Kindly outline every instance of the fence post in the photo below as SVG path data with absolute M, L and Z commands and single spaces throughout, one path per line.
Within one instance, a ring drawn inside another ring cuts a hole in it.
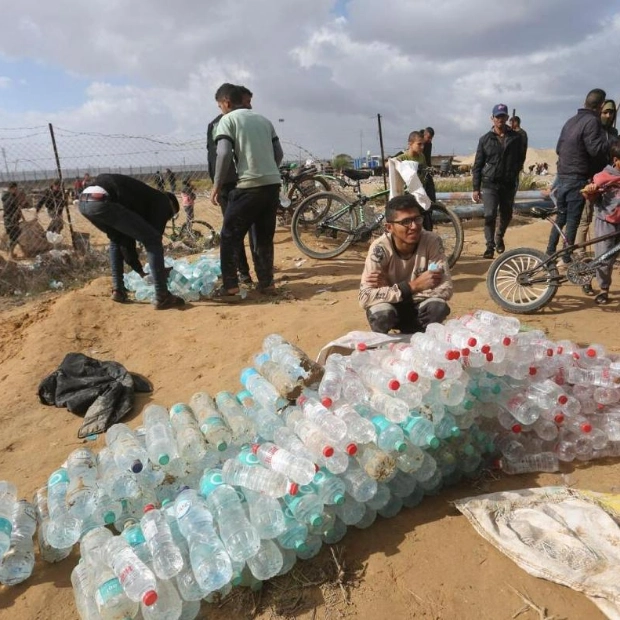
M 61 187 L 64 197 L 65 193 L 64 182 L 55 137 L 52 123 L 48 123 L 57 169 L 58 177 Z M 65 197 L 65 209 L 73 248 L 76 249 L 75 244 L 75 236 L 72 224 L 71 216 L 68 202 Z

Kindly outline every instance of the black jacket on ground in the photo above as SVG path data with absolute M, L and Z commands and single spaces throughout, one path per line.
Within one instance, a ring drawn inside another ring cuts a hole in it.
M 608 162 L 609 150 L 607 135 L 603 128 L 600 118 L 595 111 L 587 109 L 579 109 L 576 115 L 569 119 L 563 127 L 555 150 L 558 155 L 558 164 L 557 171 L 558 175 L 587 179 L 603 169 Z
M 473 191 L 479 191 L 481 187 L 516 186 L 519 174 L 523 167 L 525 158 L 522 139 L 517 132 L 507 128 L 505 133 L 503 146 L 498 135 L 492 130 L 483 135 L 479 141 L 472 170 L 473 186 Z
M 166 194 L 132 177 L 120 174 L 111 174 L 105 173 L 97 176 L 94 183 L 108 192 L 110 201 L 117 203 L 138 214 L 159 232 L 163 233 L 167 223 L 172 215 L 170 200 Z

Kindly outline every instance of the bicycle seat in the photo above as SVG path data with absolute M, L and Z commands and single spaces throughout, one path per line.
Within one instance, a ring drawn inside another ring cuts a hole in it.
M 557 208 L 553 208 L 539 207 L 535 206 L 530 208 L 529 213 L 534 217 L 542 219 L 557 214 L 558 210 Z
M 373 172 L 370 170 L 366 170 L 344 169 L 343 174 L 350 179 L 356 181 L 363 180 L 373 176 Z

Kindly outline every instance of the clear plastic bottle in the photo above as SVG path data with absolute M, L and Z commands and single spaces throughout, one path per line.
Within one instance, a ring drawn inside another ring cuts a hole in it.
M 342 392 L 341 399 L 352 404 L 369 402 L 370 396 L 370 391 L 365 385 L 361 379 L 353 369 L 347 366 L 342 381 Z
M 261 539 L 271 539 L 275 538 L 285 531 L 286 527 L 285 520 L 280 503 L 277 499 L 248 489 L 244 489 L 244 493 L 250 520 L 252 524 L 256 529 Z
M 408 357 L 413 358 L 418 358 L 422 355 L 436 359 L 437 361 L 442 360 L 454 361 L 460 358 L 460 347 L 452 346 L 446 342 L 439 341 L 429 333 L 425 332 L 414 333 L 411 338 L 411 347 L 416 354 L 408 353 Z
M 319 428 L 303 417 L 300 410 L 296 408 L 287 408 L 284 413 L 287 426 L 297 434 L 306 447 L 315 457 L 320 455 L 329 458 L 334 454 L 334 448 L 321 432 Z
M 280 571 L 283 565 L 283 558 L 277 544 L 271 540 L 266 539 L 261 540 L 259 549 L 257 553 L 247 560 L 247 565 L 254 577 L 259 580 L 264 581 L 276 576 Z
M 66 467 L 69 478 L 69 484 L 67 490 L 66 497 L 69 513 L 80 519 L 84 519 L 94 511 L 95 507 L 94 503 L 96 492 L 96 484 L 98 471 L 96 457 L 91 450 L 84 448 L 78 448 L 70 453 L 67 459 Z
M 345 422 L 347 429 L 346 437 L 351 441 L 358 443 L 368 443 L 375 442 L 377 438 L 377 434 L 374 426 L 370 420 L 359 414 L 357 410 L 348 402 L 338 402 L 333 410 L 333 414 Z M 356 405 L 356 407 L 365 407 L 365 405 Z
M 423 447 L 437 448 L 439 445 L 439 440 L 436 436 L 433 424 L 430 420 L 420 416 L 410 416 L 400 426 L 411 443 L 419 447 Z
M 249 466 L 235 459 L 229 459 L 223 464 L 222 471 L 222 476 L 225 483 L 246 488 L 263 493 L 269 497 L 278 498 L 282 497 L 288 493 L 296 494 L 298 485 L 290 482 L 285 475 L 273 470 L 267 469 L 261 466 Z
M 498 400 L 498 404 L 506 411 L 510 413 L 519 423 L 526 425 L 531 425 L 541 416 L 541 409 L 536 405 L 522 393 L 508 392 L 503 392 Z
M 398 470 L 396 474 L 387 484 L 392 494 L 403 499 L 410 495 L 414 490 L 417 484 L 417 482 L 415 478 Z
M 407 446 L 404 440 L 405 439 L 403 430 L 398 425 L 391 422 L 383 415 L 375 415 L 370 419 L 376 431 L 377 435 L 376 443 L 379 448 L 387 452 L 396 452 L 400 453 L 405 451 Z
M 240 381 L 244 388 L 249 391 L 258 402 L 265 408 L 270 411 L 276 411 L 288 404 L 288 400 L 282 397 L 274 386 L 254 368 L 246 368 L 241 371 L 240 377 Z
M 144 507 L 144 514 L 141 521 L 141 528 L 147 545 L 151 553 L 154 572 L 161 580 L 166 580 L 178 574 L 183 566 L 183 560 L 180 552 L 173 540 L 171 529 L 161 511 L 155 508 L 151 503 Z
M 360 465 L 371 478 L 379 482 L 385 481 L 391 478 L 396 473 L 396 461 L 391 455 L 381 450 L 376 446 L 372 444 L 366 444 L 360 449 L 355 458 Z
M 150 567 L 152 566 L 152 556 L 141 528 L 140 522 L 134 519 L 127 519 L 120 535 L 125 539 L 136 555 L 144 564 Z
M 342 391 L 342 384 L 346 367 L 344 357 L 339 354 L 332 354 L 327 359 L 325 365 L 324 373 L 318 388 L 318 394 L 321 401 L 326 407 L 331 407 L 331 405 L 340 399 Z
M 133 500 L 138 499 L 141 495 L 141 488 L 136 476 L 132 474 L 129 470 L 121 470 L 116 463 L 112 449 L 108 447 L 104 447 L 99 452 L 97 457 L 99 477 L 98 482 L 112 499 L 117 500 Z
M 501 466 L 503 471 L 508 474 L 517 474 L 535 472 L 555 472 L 559 470 L 559 463 L 558 456 L 550 451 L 537 454 L 530 454 L 526 455 L 521 459 L 517 461 L 501 460 Z
M 392 495 L 388 503 L 384 507 L 377 511 L 380 516 L 384 518 L 391 518 L 395 516 L 399 513 L 402 508 L 403 504 L 403 499 L 395 495 Z
M 393 422 L 398 423 L 405 421 L 409 415 L 409 406 L 403 401 L 390 395 L 379 392 L 373 392 L 370 397 L 370 405 L 389 420 Z
M 37 539 L 40 557 L 46 562 L 51 563 L 58 562 L 66 558 L 71 552 L 72 546 L 67 547 L 63 549 L 56 549 L 51 546 L 47 538 L 47 530 L 49 523 L 49 513 L 47 499 L 47 487 L 45 486 L 37 490 L 34 495 L 33 500 L 37 522 Z
M 297 388 L 297 381 L 279 364 L 271 359 L 268 354 L 263 352 L 258 354 L 253 357 L 253 363 L 255 368 L 274 386 L 281 396 L 288 398 L 288 395 Z
M 489 328 L 503 332 L 510 336 L 516 335 L 520 329 L 520 322 L 517 318 L 501 316 L 486 310 L 476 310 L 473 314 L 474 318 L 478 320 L 483 325 Z
M 366 502 L 366 506 L 374 510 L 378 510 L 384 506 L 389 500 L 391 496 L 391 492 L 387 484 L 388 483 L 380 482 L 377 485 L 377 490 L 375 496 Z
M 399 470 L 409 474 L 416 472 L 422 465 L 424 458 L 424 451 L 419 447 L 414 445 L 409 441 L 405 439 L 406 446 L 406 450 L 403 452 L 396 455 L 396 465 Z
M 434 421 L 434 431 L 436 436 L 440 439 L 446 439 L 452 437 L 458 437 L 461 435 L 461 431 L 454 416 L 447 412 L 446 412 L 439 421 Z
M 290 495 L 284 495 L 283 500 L 293 515 L 296 520 L 311 526 L 316 527 L 322 523 L 323 503 L 317 494 L 309 487 L 303 487 L 304 491 L 300 490 L 298 494 L 294 496 Z
M 334 510 L 337 516 L 345 525 L 349 526 L 354 525 L 360 521 L 364 516 L 366 509 L 365 505 L 355 500 L 352 496 L 347 493 L 345 496 L 345 500 L 342 504 L 335 506 Z
M 341 476 L 345 486 L 346 492 L 359 502 L 367 502 L 374 496 L 377 491 L 377 481 L 369 476 L 357 463 L 351 463 L 348 468 Z
M 90 581 L 86 564 L 81 560 L 74 568 L 71 573 L 71 580 L 76 608 L 81 620 L 101 620 L 101 616 L 99 613 L 94 597 L 94 591 Z
M 290 509 L 284 503 L 283 508 L 283 512 L 285 520 L 285 529 L 282 533 L 278 535 L 277 540 L 278 544 L 285 549 L 289 549 L 297 551 L 303 549 L 306 545 L 306 540 L 308 536 L 308 525 L 297 520 Z
M 364 515 L 361 520 L 356 523 L 355 527 L 359 529 L 367 529 L 376 521 L 377 513 L 376 511 L 366 506 Z
M 290 452 L 308 460 L 314 461 L 315 457 L 312 453 L 295 433 L 292 429 L 286 426 L 277 428 L 274 434 L 274 443 Z
M 224 483 L 221 469 L 206 470 L 200 482 L 200 494 L 206 499 L 207 505 L 218 525 L 220 537 L 228 553 L 233 561 L 244 562 L 257 553 L 260 546 L 260 538 L 254 526 L 249 522 L 237 493 L 233 487 Z
M 201 461 L 205 457 L 207 450 L 206 443 L 193 411 L 189 405 L 182 403 L 177 403 L 170 408 L 169 416 L 171 425 L 174 432 L 180 456 L 190 464 Z
M 309 374 L 304 369 L 302 365 L 302 360 L 300 352 L 281 336 L 277 334 L 270 334 L 263 341 L 263 350 L 270 355 L 271 359 L 284 366 L 291 374 L 295 373 L 302 378 L 306 378 Z
M 363 365 L 361 364 L 354 368 L 362 380 L 370 389 L 391 395 L 398 391 L 400 387 L 400 381 L 389 371 L 379 366 L 369 365 Z
M 227 584 L 232 577 L 232 564 L 221 540 L 215 531 L 213 517 L 206 504 L 205 500 L 193 490 L 189 489 L 181 492 L 175 502 L 175 512 L 180 531 L 187 541 L 189 548 L 190 563 L 199 586 L 207 593 L 217 590 Z
M 141 602 L 146 606 L 152 605 L 157 601 L 156 578 L 151 569 L 140 560 L 123 536 L 114 536 L 108 540 L 104 550 L 105 560 L 119 580 L 124 591 L 132 601 Z
M 199 425 L 199 427 L 209 445 L 215 447 L 220 452 L 225 451 L 232 440 L 232 432 L 222 414 L 217 409 L 213 400 L 209 394 L 205 392 L 198 392 L 193 395 L 190 400 L 190 406 Z
M 247 416 L 246 412 L 237 399 L 231 392 L 222 391 L 215 395 L 216 406 L 223 415 L 232 431 L 233 440 L 240 444 L 254 441 L 257 433 L 255 424 L 251 418 Z
M 321 468 L 316 473 L 311 484 L 312 488 L 323 504 L 330 505 L 336 505 L 344 502 L 344 496 L 346 489 L 343 480 L 330 472 L 326 468 Z
M 15 485 L 8 481 L 2 480 L 0 483 L 0 559 L 8 549 L 10 545 L 11 534 L 12 530 L 12 519 L 16 500 L 17 492 Z
M 467 348 L 472 349 L 478 345 L 478 339 L 468 330 L 463 327 L 459 324 L 455 324 L 449 325 L 437 323 L 431 323 L 425 331 L 428 335 L 440 341 L 442 341 L 458 349 L 462 349 Z
M 142 614 L 143 620 L 178 620 L 181 616 L 183 608 L 183 603 L 174 584 L 174 580 L 157 579 L 157 586 L 158 600 L 153 604 L 148 606 L 143 603 L 140 604 L 140 609 Z
M 16 585 L 26 580 L 32 573 L 35 559 L 33 538 L 36 527 L 36 516 L 34 506 L 26 500 L 15 501 L 12 519 L 12 529 L 9 549 L 1 559 L 0 568 L 0 583 L 10 586 Z
M 111 448 L 117 467 L 122 471 L 130 471 L 136 474 L 141 472 L 148 459 L 148 455 L 141 445 L 133 432 L 127 425 L 120 423 L 112 426 L 108 429 L 105 435 L 107 445 Z
M 158 405 L 150 405 L 145 408 L 143 415 L 144 423 L 146 431 L 146 445 L 149 458 L 151 462 L 163 466 L 169 465 L 171 461 L 174 461 L 179 458 L 179 452 L 169 418 L 168 412 L 166 408 Z
M 276 430 L 284 425 L 283 419 L 275 413 L 264 408 L 256 401 L 248 390 L 243 390 L 237 393 L 236 397 L 244 409 L 245 414 L 254 422 L 258 435 L 268 441 L 272 441 Z
M 49 522 L 47 530 L 47 540 L 54 548 L 63 549 L 73 545 L 79 539 L 81 531 L 81 524 L 80 520 L 70 514 L 67 509 L 66 500 L 66 494 L 69 482 L 68 474 L 66 469 L 61 468 L 52 473 L 48 481 L 48 496 Z
M 302 394 L 296 401 L 299 406 L 304 417 L 318 428 L 328 440 L 336 442 L 343 441 L 347 433 L 347 427 L 345 422 L 336 416 L 317 399 Z
M 502 454 L 505 459 L 511 461 L 519 461 L 526 456 L 526 451 L 522 443 L 515 438 L 514 433 L 497 438 L 495 441 L 495 446 Z
M 286 476 L 291 480 L 301 485 L 309 484 L 313 479 L 316 472 L 316 468 L 314 462 L 305 458 L 296 455 L 270 442 L 266 442 L 262 444 L 254 444 L 252 450 L 262 465 L 280 473 Z

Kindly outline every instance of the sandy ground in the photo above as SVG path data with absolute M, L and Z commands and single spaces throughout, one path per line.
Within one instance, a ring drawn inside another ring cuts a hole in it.
M 239 371 L 246 366 L 266 335 L 277 331 L 315 357 L 322 345 L 351 330 L 366 329 L 364 317 L 357 304 L 357 290 L 366 247 L 355 248 L 338 259 L 322 262 L 303 257 L 291 242 L 290 233 L 280 227 L 276 236 L 277 284 L 282 291 L 277 299 L 231 307 L 206 301 L 192 304 L 184 311 L 155 312 L 148 304 L 116 305 L 109 300 L 110 279 L 102 276 L 79 290 L 46 294 L 24 305 L 3 308 L 0 326 L 0 387 L 2 395 L 0 449 L 0 477 L 17 482 L 20 496 L 29 497 L 80 442 L 76 435 L 81 420 L 66 411 L 41 405 L 37 398 L 38 381 L 56 368 L 66 353 L 73 351 L 119 362 L 153 380 L 155 393 L 137 399 L 136 414 L 127 421 L 134 426 L 139 424 L 138 412 L 148 401 L 168 405 L 188 399 L 196 391 L 238 390 Z M 526 609 L 515 588 L 555 618 L 581 619 L 603 617 L 584 595 L 528 575 L 483 540 L 450 503 L 456 498 L 505 489 L 554 484 L 606 492 L 618 490 L 619 463 L 567 466 L 561 474 L 531 475 L 494 480 L 491 476 L 441 492 L 413 510 L 404 510 L 392 520 L 379 519 L 368 531 L 352 529 L 338 546 L 345 565 L 344 581 L 349 583 L 349 604 L 344 603 L 339 591 L 299 582 L 289 616 L 300 618 L 375 618 L 492 619 L 518 617 L 523 620 L 544 617 Z M 562 287 L 553 304 L 539 314 L 525 318 L 530 325 L 546 329 L 553 339 L 570 338 L 581 343 L 600 342 L 620 352 L 617 324 L 618 296 L 608 307 L 598 308 L 574 286 Z M 52 566 L 37 562 L 33 576 L 24 584 L 10 589 L 0 587 L 0 617 L 43 620 L 76 619 L 69 574 L 78 558 L 76 551 L 68 560 Z M 489 299 L 484 280 L 489 262 L 479 258 L 484 248 L 480 227 L 467 227 L 465 250 L 454 271 L 456 293 L 452 302 L 453 316 L 478 308 L 497 309 Z M 244 606 L 233 602 L 207 609 L 208 618 L 275 617 L 272 586 Z M 544 247 L 548 224 L 541 222 L 511 227 L 506 238 L 507 247 L 529 245 Z M 307 566 L 332 564 L 329 548 Z

